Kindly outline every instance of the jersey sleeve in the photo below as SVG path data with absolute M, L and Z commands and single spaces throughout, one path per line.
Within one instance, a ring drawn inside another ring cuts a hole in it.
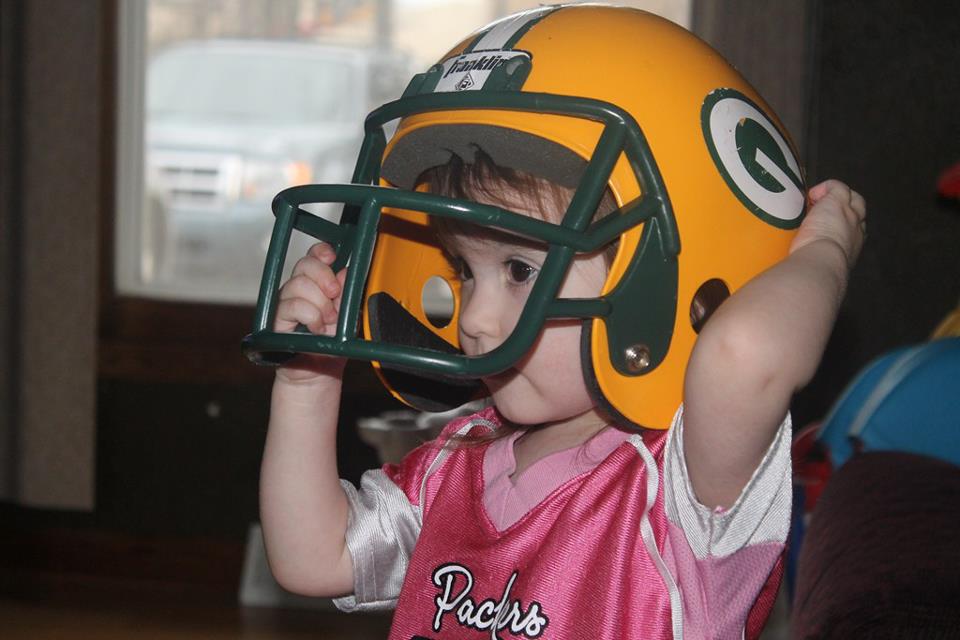
M 388 464 L 380 469 L 368 471 L 362 476 L 359 489 L 349 482 L 340 480 L 349 506 L 346 536 L 347 547 L 353 562 L 355 593 L 333 600 L 338 609 L 349 612 L 385 610 L 395 608 L 414 547 L 421 531 L 425 506 L 428 499 L 426 490 L 428 477 L 434 477 L 449 451 L 440 444 L 463 425 L 455 421 L 445 428 L 437 440 L 423 445 L 409 454 L 398 464 Z
M 733 505 L 727 509 L 710 509 L 696 499 L 683 454 L 683 410 L 681 406 L 671 427 L 664 453 L 664 506 L 667 517 L 667 536 L 664 557 L 676 579 L 682 595 L 685 637 L 741 637 L 747 626 L 748 617 L 772 575 L 779 576 L 778 568 L 789 531 L 792 494 L 790 453 L 791 421 L 789 414 L 783 420 L 763 458 Z
M 419 507 L 410 503 L 406 495 L 382 469 L 367 471 L 362 478 L 359 490 L 347 481 L 340 481 L 348 500 L 349 510 L 346 538 L 347 546 L 353 561 L 354 593 L 334 600 L 334 604 L 342 611 L 381 610 L 393 608 L 399 593 L 412 551 L 420 531 L 422 520 Z

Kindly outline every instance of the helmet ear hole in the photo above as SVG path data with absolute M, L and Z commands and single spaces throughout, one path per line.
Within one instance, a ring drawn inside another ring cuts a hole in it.
M 714 278 L 703 283 L 698 289 L 691 302 L 689 313 L 690 321 L 693 330 L 699 334 L 705 324 L 713 313 L 730 294 L 729 288 L 723 280 Z
M 421 301 L 426 318 L 433 327 L 440 329 L 447 327 L 453 319 L 455 311 L 455 302 L 453 289 L 447 280 L 439 276 L 433 275 L 425 282 L 422 290 Z

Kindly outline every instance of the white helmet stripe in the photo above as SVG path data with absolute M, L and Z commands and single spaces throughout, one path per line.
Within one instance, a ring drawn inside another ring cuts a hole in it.
M 518 35 L 534 22 L 538 21 L 548 13 L 556 10 L 557 6 L 548 6 L 529 10 L 509 17 L 493 24 L 489 30 L 478 40 L 473 43 L 469 50 L 475 51 L 511 49 Z

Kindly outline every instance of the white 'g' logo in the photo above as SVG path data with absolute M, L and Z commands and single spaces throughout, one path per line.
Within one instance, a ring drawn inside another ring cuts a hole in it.
M 802 176 L 797 160 L 784 137 L 762 110 L 747 97 L 734 89 L 717 89 L 707 96 L 702 107 L 701 116 L 704 137 L 713 159 L 728 185 L 746 207 L 765 222 L 784 229 L 797 227 L 803 216 L 805 200 Z

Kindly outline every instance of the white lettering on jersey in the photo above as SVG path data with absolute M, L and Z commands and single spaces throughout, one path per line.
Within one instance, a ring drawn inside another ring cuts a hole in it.
M 525 611 L 519 600 L 510 600 L 510 594 L 519 572 L 513 571 L 498 602 L 491 597 L 478 603 L 471 596 L 475 578 L 469 569 L 457 564 L 446 564 L 436 569 L 433 574 L 433 583 L 441 590 L 435 599 L 436 613 L 433 624 L 434 631 L 440 631 L 444 616 L 452 613 L 460 625 L 480 631 L 490 630 L 491 640 L 500 640 L 499 631 L 509 628 L 510 634 L 533 638 L 540 637 L 549 623 L 547 616 L 543 614 L 539 603 L 533 601 Z

